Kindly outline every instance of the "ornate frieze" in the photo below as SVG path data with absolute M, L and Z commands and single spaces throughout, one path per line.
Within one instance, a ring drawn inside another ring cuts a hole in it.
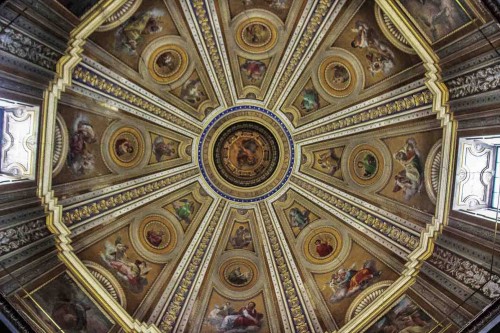
M 130 202 L 143 196 L 157 192 L 182 180 L 195 175 L 199 172 L 197 169 L 192 169 L 182 173 L 146 184 L 126 191 L 102 198 L 70 210 L 63 213 L 63 222 L 67 225 L 72 225 L 76 223 L 80 223 L 102 213 L 114 208 L 125 205 Z
M 360 208 L 353 205 L 325 191 L 320 189 L 313 185 L 293 175 L 292 181 L 300 187 L 318 197 L 328 202 L 331 206 L 341 210 L 354 218 L 359 222 L 364 225 L 379 232 L 400 245 L 410 250 L 416 249 L 419 244 L 419 237 L 408 232 L 397 226 L 396 226 L 389 222 L 381 219 Z
M 50 70 L 55 71 L 56 64 L 61 54 L 46 46 L 40 43 L 26 35 L 2 24 L 0 24 L 0 49 L 32 63 Z
M 264 202 L 260 202 L 259 206 L 268 238 L 271 244 L 272 252 L 276 266 L 284 291 L 295 328 L 295 332 L 305 333 L 313 331 L 309 325 L 305 312 L 304 306 L 300 299 L 292 277 L 293 273 L 290 271 L 286 261 L 285 256 L 278 240 L 278 236 L 273 225 L 267 208 Z
M 217 39 L 216 36 L 220 36 L 220 32 L 216 32 L 215 35 L 211 24 L 213 20 L 207 8 L 210 4 L 200 0 L 194 1 L 182 2 L 183 7 L 190 6 L 196 17 L 198 26 L 201 31 L 201 37 L 203 38 L 202 45 L 197 44 L 203 54 L 203 52 L 205 47 L 209 57 L 218 82 L 222 90 L 223 97 L 226 101 L 228 105 L 232 105 L 232 97 L 234 97 L 234 88 L 231 90 L 228 80 L 232 81 L 232 77 L 230 77 L 229 64 L 225 67 L 223 63 L 223 60 L 227 61 L 227 56 L 225 54 L 221 54 L 224 49 L 223 41 L 221 39 Z M 195 36 L 195 38 L 200 38 L 199 36 Z M 234 86 L 232 82 L 231 81 L 231 86 Z M 225 68 L 229 69 L 226 72 Z
M 0 256 L 5 255 L 24 246 L 32 243 L 50 235 L 50 233 L 46 226 L 45 219 L 38 219 L 33 221 L 32 221 L 5 229 L 0 230 Z
M 305 30 L 302 35 L 298 44 L 278 84 L 269 101 L 268 106 L 274 106 L 285 88 L 289 83 L 292 77 L 292 76 L 314 38 L 318 30 L 322 25 L 323 21 L 328 18 L 327 13 L 335 1 L 329 0 L 320 0 L 319 2 L 313 10 L 311 17 Z
M 174 329 L 184 306 L 188 299 L 188 295 L 193 285 L 194 281 L 197 276 L 204 258 L 208 253 L 207 249 L 214 235 L 217 226 L 220 222 L 220 219 L 226 204 L 226 201 L 220 201 L 207 227 L 206 228 L 202 238 L 183 275 L 179 280 L 180 282 L 173 294 L 171 301 L 167 306 L 166 311 L 159 326 L 160 330 L 163 332 L 172 332 Z
M 500 296 L 500 277 L 470 261 L 454 253 L 440 247 L 436 247 L 432 255 L 428 260 L 429 263 L 451 277 L 474 290 L 478 290 L 485 296 L 491 299 L 496 298 Z
M 432 94 L 429 90 L 424 90 L 424 91 L 400 98 L 380 106 L 368 109 L 331 122 L 327 124 L 306 132 L 300 134 L 296 136 L 295 140 L 303 140 L 336 130 L 347 128 L 349 127 L 389 116 L 407 111 L 426 105 L 431 105 L 433 97 Z
M 73 72 L 73 80 L 91 88 L 99 91 L 105 94 L 121 100 L 172 123 L 188 130 L 194 133 L 199 133 L 201 132 L 200 128 L 185 120 L 150 102 L 141 96 L 130 91 L 102 76 L 82 66 L 77 66 Z
M 295 140 L 299 141 L 318 136 L 335 130 L 344 129 L 364 123 L 412 110 L 424 106 L 431 106 L 433 98 L 432 93 L 426 89 L 426 90 L 406 96 L 382 105 L 372 108 L 338 119 L 301 133 L 296 136 Z M 450 98 L 457 99 L 481 93 L 489 92 L 500 87 L 500 64 L 480 69 L 478 70 L 446 81 L 450 94 Z
M 449 89 L 450 97 L 453 99 L 464 97 L 493 90 L 499 88 L 500 84 L 500 64 L 485 68 L 482 68 L 476 71 L 456 78 L 448 81 L 446 83 Z

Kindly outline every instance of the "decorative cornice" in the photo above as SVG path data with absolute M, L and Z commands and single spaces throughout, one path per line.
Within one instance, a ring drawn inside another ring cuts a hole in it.
M 81 223 L 107 211 L 127 204 L 134 200 L 146 195 L 152 194 L 168 187 L 184 179 L 197 175 L 199 171 L 196 169 L 192 169 L 182 173 L 169 177 L 151 182 L 126 191 L 101 198 L 71 210 L 67 211 L 63 214 L 63 222 L 67 225 L 72 225 L 76 223 Z
M 202 131 L 200 128 L 185 120 L 150 102 L 141 96 L 102 76 L 83 66 L 77 66 L 73 72 L 72 77 L 75 82 L 99 91 L 104 94 L 113 97 L 130 104 L 176 125 L 186 129 L 194 133 L 198 134 Z
M 183 275 L 178 280 L 180 282 L 172 296 L 169 304 L 167 305 L 165 314 L 163 316 L 159 327 L 162 332 L 170 332 L 174 331 L 182 312 L 192 290 L 195 279 L 198 275 L 201 266 L 204 261 L 211 252 L 206 250 L 211 243 L 216 243 L 214 236 L 217 226 L 221 227 L 220 219 L 226 205 L 226 201 L 220 201 L 215 211 L 210 220 L 210 222 L 206 227 L 202 237 Z M 220 235 L 220 232 L 216 234 Z
M 291 272 L 279 241 L 279 237 L 277 234 L 272 222 L 267 208 L 265 202 L 260 202 L 259 206 L 266 234 L 267 232 L 266 239 L 268 239 L 271 245 L 271 252 L 280 280 L 288 306 L 295 330 L 293 331 L 303 333 L 316 331 L 312 327 L 308 320 L 304 306 L 297 290 L 293 276 L 293 272 Z
M 460 256 L 441 247 L 436 246 L 432 255 L 428 260 L 429 263 L 449 276 L 470 288 L 478 291 L 483 295 L 490 299 L 494 299 L 500 297 L 500 277 L 481 267 L 476 262 L 472 262 Z
M 455 99 L 468 96 L 486 92 L 500 88 L 500 64 L 495 65 L 490 67 L 482 68 L 478 70 L 448 81 L 446 83 L 449 89 L 450 95 L 451 98 Z
M 61 54 L 50 48 L 40 43 L 23 33 L 15 30 L 0 23 L 0 49 L 20 58 L 52 71 L 55 71 L 56 64 L 61 55 Z
M 47 227 L 44 219 L 38 219 L 32 221 L 8 228 L 0 230 L 0 257 L 27 245 L 35 242 L 51 234 Z
M 233 105 L 236 99 L 236 95 L 229 65 L 225 52 L 225 48 L 220 31 L 214 34 L 214 25 L 220 29 L 219 24 L 215 24 L 217 20 L 215 12 L 213 18 L 207 6 L 213 7 L 213 3 L 211 4 L 202 0 L 195 1 L 180 1 L 184 10 L 186 19 L 190 22 L 191 28 L 196 24 L 198 29 L 193 29 L 192 33 L 201 54 L 210 76 L 217 82 L 221 89 L 218 95 L 222 104 L 225 100 L 227 106 Z M 216 39 L 216 35 L 221 37 Z

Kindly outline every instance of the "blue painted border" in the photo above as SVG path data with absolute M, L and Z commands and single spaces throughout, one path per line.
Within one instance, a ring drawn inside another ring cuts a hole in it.
M 222 197 L 229 200 L 237 202 L 257 202 L 266 199 L 283 187 L 290 177 L 292 172 L 295 156 L 295 149 L 292 137 L 284 123 L 275 114 L 268 110 L 260 107 L 247 105 L 242 105 L 229 108 L 217 115 L 207 126 L 202 133 L 200 139 L 198 146 L 198 162 L 200 170 L 205 180 L 214 191 Z M 208 132 L 213 126 L 216 123 L 222 118 L 233 112 L 239 111 L 243 111 L 246 110 L 255 111 L 263 113 L 271 118 L 278 123 L 285 134 L 288 140 L 291 156 L 287 171 L 284 177 L 278 185 L 268 192 L 255 198 L 244 199 L 231 196 L 222 191 L 216 186 L 215 186 L 207 175 L 202 159 L 202 151 L 205 138 Z

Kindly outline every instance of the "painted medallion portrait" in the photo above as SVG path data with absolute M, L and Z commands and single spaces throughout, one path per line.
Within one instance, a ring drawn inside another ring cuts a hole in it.
M 379 149 L 371 145 L 366 144 L 362 144 L 357 146 L 351 151 L 348 162 L 350 176 L 355 183 L 361 186 L 370 186 L 375 184 L 382 176 L 385 163 L 382 154 Z
M 248 290 L 254 286 L 258 279 L 258 273 L 257 268 L 254 263 L 247 259 L 243 258 L 233 258 L 235 259 L 230 259 L 221 265 L 219 272 L 221 279 L 226 287 L 231 290 Z
M 314 264 L 323 264 L 332 261 L 339 253 L 342 247 L 342 237 L 337 229 L 330 227 L 322 227 L 311 231 L 307 235 L 304 242 L 304 253 L 307 260 Z
M 175 230 L 170 222 L 165 217 L 157 215 L 148 215 L 141 223 L 139 227 L 141 239 L 140 240 L 143 245 L 150 251 L 155 253 L 164 254 L 168 253 L 175 248 L 177 240 Z
M 130 127 L 122 127 L 113 133 L 109 145 L 109 150 L 113 162 L 122 167 L 128 168 L 136 166 L 140 161 L 144 154 L 144 139 L 137 129 Z
M 253 53 L 260 53 L 268 51 L 274 47 L 277 41 L 277 30 L 272 23 L 265 19 L 261 18 L 250 18 L 241 23 L 237 28 L 236 39 L 237 44 L 244 50 Z
M 318 78 L 323 89 L 332 96 L 337 97 L 345 97 L 352 93 L 356 85 L 357 80 L 353 66 L 345 59 L 337 56 L 331 56 L 324 60 L 319 67 L 318 72 Z
M 371 151 L 367 150 L 363 150 L 356 154 L 354 159 L 355 169 L 356 176 L 361 179 L 369 180 L 375 176 L 378 170 L 378 161 L 376 156 Z
M 148 69 L 150 74 L 155 81 L 161 84 L 169 84 L 180 78 L 186 71 L 188 64 L 188 56 L 184 49 L 177 45 L 171 44 L 160 47 L 153 52 L 148 62 Z

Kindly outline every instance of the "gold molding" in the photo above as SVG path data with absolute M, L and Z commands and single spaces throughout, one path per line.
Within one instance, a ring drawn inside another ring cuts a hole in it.
M 40 161 L 38 167 L 38 183 L 37 194 L 41 199 L 47 214 L 47 227 L 55 236 L 59 259 L 65 264 L 68 270 L 85 289 L 125 332 L 160 332 L 155 326 L 142 323 L 131 317 L 94 277 L 81 260 L 76 256 L 71 245 L 70 231 L 64 223 L 62 217 L 62 208 L 52 190 L 52 168 L 53 142 L 56 124 L 57 106 L 61 94 L 72 82 L 72 73 L 77 64 L 82 60 L 81 56 L 86 39 L 109 17 L 121 7 L 127 0 L 104 0 L 86 14 L 80 24 L 71 31 L 67 49 L 56 65 L 56 72 L 55 77 L 49 84 L 43 95 L 42 116 L 41 136 L 40 149 Z
M 442 79 L 438 57 L 426 39 L 405 15 L 394 0 L 376 0 L 376 2 L 408 41 L 421 59 L 426 70 L 426 85 L 433 95 L 432 109 L 441 123 L 443 130 L 443 159 L 440 174 L 440 190 L 436 203 L 435 214 L 431 222 L 422 233 L 418 247 L 410 254 L 404 270 L 399 278 L 378 298 L 372 303 L 358 316 L 354 318 L 337 332 L 358 332 L 366 330 L 373 323 L 393 304 L 407 291 L 414 282 L 422 264 L 432 254 L 437 236 L 442 232 L 443 226 L 447 224 L 448 218 L 452 176 L 453 160 L 457 126 L 448 107 L 449 95 L 448 90 Z

